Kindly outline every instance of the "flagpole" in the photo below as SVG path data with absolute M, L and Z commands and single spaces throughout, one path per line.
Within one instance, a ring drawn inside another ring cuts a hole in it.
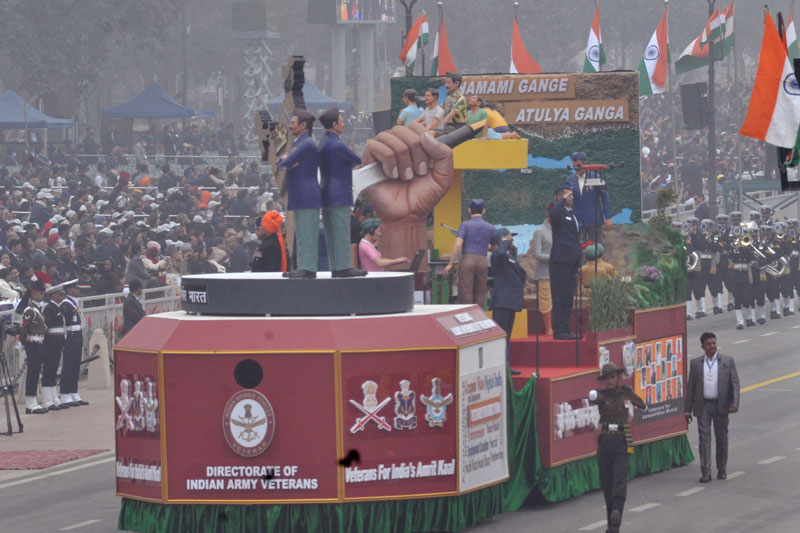
M 741 120 L 740 111 L 740 95 L 738 73 L 738 48 L 736 42 L 735 29 L 734 31 L 733 43 L 734 71 L 735 112 L 736 120 L 736 124 L 739 124 Z M 738 185 L 738 210 L 741 212 L 743 208 L 743 189 L 742 172 L 741 135 L 736 135 L 737 163 Z
M 708 84 L 708 100 L 707 121 L 708 133 L 707 137 L 708 151 L 708 204 L 711 217 L 715 217 L 717 213 L 716 182 L 716 156 L 715 91 L 715 44 L 709 34 L 709 49 Z M 713 14 L 716 0 L 707 0 L 709 11 L 709 20 Z
M 602 43 L 602 42 L 601 38 L 602 32 L 601 28 L 599 24 L 599 0 L 596 0 L 596 10 L 598 13 L 598 41 L 599 41 L 598 45 L 599 47 Z M 602 60 L 601 62 L 598 55 L 598 72 L 602 72 Z
M 425 56 L 424 49 L 425 43 L 423 38 L 423 34 L 421 32 L 419 39 L 419 47 L 421 55 L 421 75 L 425 77 Z M 425 10 L 422 10 L 421 16 L 425 19 L 427 14 Z M 429 29 L 429 24 L 428 27 Z
M 679 182 L 679 177 L 677 161 L 677 155 L 675 143 L 675 118 L 673 92 L 671 55 L 670 53 L 668 64 L 668 81 L 668 92 L 670 112 L 671 134 L 671 145 L 673 165 L 673 179 L 676 186 Z M 669 27 L 668 4 L 669 0 L 664 0 L 667 20 L 667 37 L 668 55 L 669 53 Z

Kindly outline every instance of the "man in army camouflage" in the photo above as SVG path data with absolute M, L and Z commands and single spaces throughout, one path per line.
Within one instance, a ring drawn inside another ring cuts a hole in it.
M 443 109 L 445 116 L 442 122 L 446 130 L 452 130 L 466 124 L 466 120 L 467 106 L 466 101 L 461 91 L 462 76 L 454 72 L 446 72 L 444 84 L 448 95 L 445 100 L 443 105 Z
M 646 409 L 646 403 L 633 392 L 631 388 L 620 384 L 621 375 L 626 370 L 617 368 L 614 363 L 606 363 L 602 368 L 598 380 L 605 383 L 605 389 L 593 390 L 589 393 L 589 400 L 598 406 L 600 415 L 601 433 L 598 437 L 598 448 L 597 455 L 600 480 L 606 504 L 608 525 L 607 532 L 614 533 L 619 531 L 626 496 L 629 460 L 628 454 L 633 452 L 631 431 L 628 423 L 629 413 L 626 403 L 630 401 L 635 407 Z

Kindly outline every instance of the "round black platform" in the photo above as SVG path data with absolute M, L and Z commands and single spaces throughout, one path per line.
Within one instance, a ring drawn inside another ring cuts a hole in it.
M 406 312 L 413 309 L 414 274 L 404 272 L 374 272 L 359 278 L 331 278 L 330 272 L 319 272 L 316 279 L 284 279 L 280 273 L 243 273 L 188 275 L 181 278 L 181 298 L 183 311 L 205 315 L 318 316 L 383 314 Z

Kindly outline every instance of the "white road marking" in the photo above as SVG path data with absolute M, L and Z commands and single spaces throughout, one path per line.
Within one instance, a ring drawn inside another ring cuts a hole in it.
M 794 325 L 796 326 L 792 326 L 791 329 L 796 329 L 800 328 L 800 325 Z
M 777 331 L 771 331 L 773 332 L 769 332 L 761 334 L 762 337 L 766 337 L 774 335 L 778 333 Z
M 607 526 L 607 522 L 606 520 L 602 520 L 597 522 L 596 522 L 583 527 L 578 530 L 579 531 L 590 531 L 595 529 L 599 529 L 601 527 L 605 527 Z
M 14 486 L 31 482 L 47 478 L 98 465 L 114 461 L 116 457 L 112 456 L 101 460 L 82 464 L 71 467 L 31 477 L 13 481 L 4 484 L 0 484 L 0 489 L 8 488 Z
M 786 458 L 787 457 L 781 456 L 775 456 L 758 462 L 758 464 L 767 465 L 767 464 L 771 464 L 777 462 Z
M 67 531 L 80 528 L 89 525 L 102 521 L 99 519 L 91 519 L 73 525 L 58 529 L 60 530 L 58 531 Z
M 736 341 L 732 342 L 732 344 L 741 344 L 746 343 L 751 341 L 753 339 L 743 339 Z
M 676 496 L 686 497 L 697 493 L 703 490 L 705 490 L 705 487 L 697 487 L 684 491 L 676 494 Z
M 727 479 L 735 479 L 733 478 L 739 477 L 745 474 L 747 472 L 740 471 L 736 471 L 727 475 Z
M 661 505 L 660 503 L 647 503 L 634 508 L 630 509 L 631 512 L 641 512 L 657 507 Z

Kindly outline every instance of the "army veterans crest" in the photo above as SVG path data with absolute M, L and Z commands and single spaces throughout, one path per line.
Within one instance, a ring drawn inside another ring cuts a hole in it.
M 275 433 L 275 418 L 273 409 L 267 398 L 258 391 L 248 389 L 237 392 L 228 401 L 224 410 L 222 423 L 223 431 L 226 441 L 233 451 L 242 457 L 255 457 L 267 450 Z

